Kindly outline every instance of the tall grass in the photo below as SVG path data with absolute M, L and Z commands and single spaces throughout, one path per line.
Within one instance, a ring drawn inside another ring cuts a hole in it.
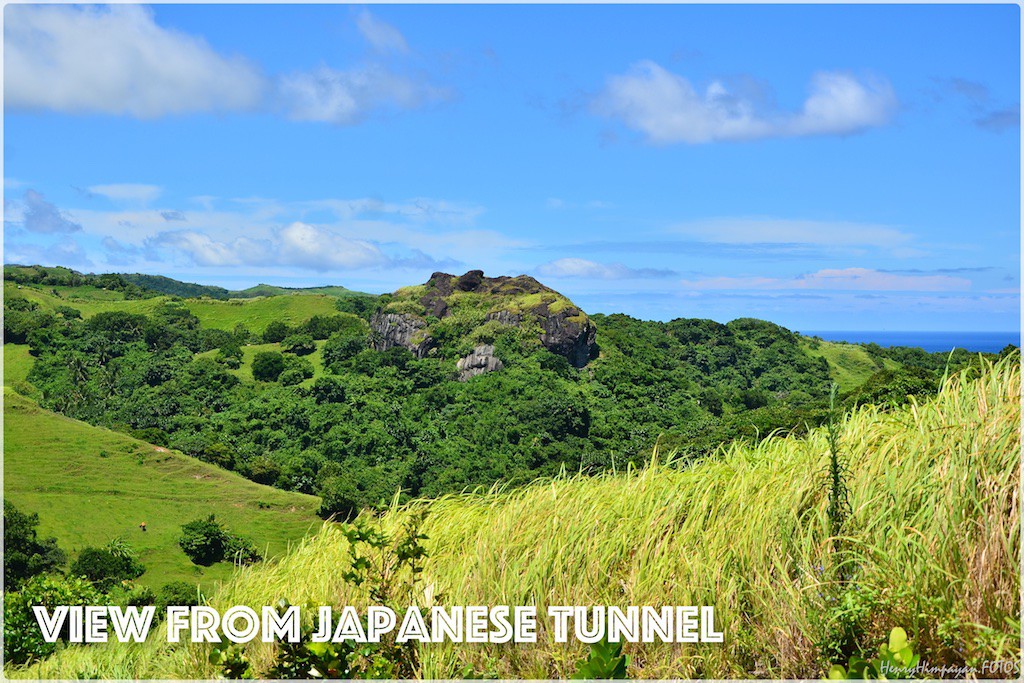
M 825 429 L 801 438 L 771 438 L 756 446 L 738 445 L 690 468 L 656 460 L 644 470 L 594 477 L 563 477 L 515 490 L 453 495 L 391 509 L 380 523 L 396 530 L 413 508 L 429 508 L 423 531 L 429 536 L 422 604 L 537 604 L 542 615 L 547 605 L 714 605 L 724 644 L 627 644 L 632 675 L 646 677 L 820 677 L 827 670 L 823 645 L 853 635 L 854 645 L 874 650 L 893 626 L 905 627 L 926 663 L 940 665 L 1019 656 L 1019 558 L 1020 372 L 1017 358 L 984 367 L 977 378 L 953 377 L 936 398 L 890 413 L 864 406 L 838 424 L 848 468 L 849 515 L 844 524 L 840 558 L 829 535 L 827 468 L 830 447 Z M 346 543 L 338 530 L 329 526 L 276 565 L 244 570 L 214 598 L 215 606 L 270 604 L 284 596 L 294 604 L 366 604 L 342 579 Z M 73 677 L 82 671 L 127 677 L 208 677 L 215 673 L 205 661 L 209 646 L 168 647 L 158 632 L 145 645 L 72 648 L 20 675 Z M 424 678 L 449 678 L 468 666 L 504 677 L 563 677 L 572 673 L 584 647 L 575 643 L 555 644 L 542 628 L 537 645 L 424 645 L 421 658 Z M 258 669 L 269 666 L 274 646 L 253 643 L 248 649 Z M 843 562 L 850 584 L 833 585 L 827 567 Z

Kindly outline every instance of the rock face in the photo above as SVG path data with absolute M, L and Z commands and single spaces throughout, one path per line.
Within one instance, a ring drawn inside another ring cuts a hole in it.
M 414 315 L 398 313 L 378 313 L 371 317 L 370 325 L 372 332 L 372 344 L 375 350 L 381 351 L 398 346 L 409 349 L 419 359 L 426 357 L 433 345 L 433 341 L 425 332 L 426 322 Z
M 456 366 L 459 372 L 459 381 L 465 381 L 474 376 L 488 372 L 501 370 L 504 366 L 501 360 L 494 355 L 495 350 L 493 345 L 477 345 L 470 354 L 458 360 Z
M 419 358 L 425 357 L 437 348 L 426 319 L 429 315 L 440 320 L 453 314 L 452 306 L 470 307 L 486 312 L 484 321 L 496 321 L 502 325 L 520 327 L 526 324 L 537 324 L 541 332 L 539 340 L 546 349 L 565 358 L 578 369 L 586 365 L 595 349 L 596 329 L 584 313 L 561 295 L 528 276 L 487 278 L 481 270 L 471 270 L 460 277 L 436 271 L 425 285 L 396 292 L 392 307 L 399 304 L 402 312 L 386 310 L 371 317 L 374 349 L 383 350 L 397 346 L 407 348 Z M 502 365 L 490 344 L 481 344 L 459 361 L 460 377 L 464 379 L 475 375 L 500 369 Z M 419 315 L 405 311 L 423 311 Z

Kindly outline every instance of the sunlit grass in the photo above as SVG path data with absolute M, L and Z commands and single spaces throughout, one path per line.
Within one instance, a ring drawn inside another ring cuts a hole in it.
M 841 559 L 831 555 L 823 475 L 828 449 L 825 433 L 816 430 L 804 438 L 771 438 L 755 446 L 734 445 L 715 457 L 685 469 L 657 454 L 646 469 L 594 477 L 563 477 L 515 490 L 451 495 L 392 509 L 380 520 L 386 529 L 397 529 L 413 508 L 428 507 L 424 604 L 433 599 L 448 605 L 537 604 L 543 614 L 547 605 L 714 605 L 726 643 L 689 645 L 627 644 L 634 677 L 819 677 L 827 670 L 816 646 L 831 605 L 830 570 Z M 876 647 L 894 625 L 906 628 L 925 662 L 935 664 L 1016 658 L 1019 653 L 1019 558 L 1020 370 L 1016 358 L 986 368 L 980 378 L 953 377 L 938 396 L 891 413 L 865 406 L 842 422 L 840 448 L 849 461 L 849 493 L 852 513 L 844 528 L 845 559 L 870 602 L 860 638 L 864 648 Z M 272 604 L 283 596 L 295 604 L 365 604 L 365 598 L 342 581 L 346 543 L 338 530 L 329 525 L 276 565 L 244 570 L 212 599 L 215 606 Z M 18 675 L 71 678 L 82 672 L 122 678 L 201 678 L 215 675 L 206 658 L 209 645 L 167 646 L 159 632 L 145 644 L 72 648 Z M 467 665 L 505 677 L 564 677 L 573 673 L 582 645 L 553 643 L 543 629 L 536 645 L 427 645 L 422 648 L 423 677 L 442 678 L 456 675 Z M 259 671 L 265 671 L 273 655 L 272 645 L 252 644 L 248 650 Z

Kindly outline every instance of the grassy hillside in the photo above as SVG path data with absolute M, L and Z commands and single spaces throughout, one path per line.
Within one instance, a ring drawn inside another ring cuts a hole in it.
M 226 330 L 233 330 L 237 324 L 243 324 L 252 332 L 261 333 L 270 322 L 277 320 L 292 325 L 300 324 L 315 315 L 327 316 L 338 314 L 335 297 L 324 294 L 290 294 L 260 298 L 224 300 L 204 299 L 184 299 L 183 304 L 200 319 L 203 327 Z M 103 311 L 118 311 L 149 315 L 171 297 L 161 296 L 144 299 L 125 299 L 123 294 L 86 285 L 77 287 L 20 285 L 5 281 L 4 288 L 5 298 L 24 298 L 36 303 L 44 310 L 53 311 L 59 306 L 69 306 L 80 311 L 84 319 Z
M 3 345 L 4 351 L 3 380 L 4 385 L 10 386 L 18 382 L 24 382 L 31 369 L 34 359 L 29 352 L 28 344 L 15 344 L 9 343 Z
M 184 304 L 200 321 L 202 326 L 216 329 L 231 330 L 238 324 L 244 324 L 251 332 L 262 333 L 270 322 L 279 321 L 292 326 L 302 323 L 315 315 L 328 316 L 338 314 L 334 297 L 320 294 L 293 294 L 241 300 L 236 299 L 225 301 L 205 299 L 185 299 Z
M 363 296 L 364 294 L 344 287 L 331 285 L 317 287 L 293 288 L 261 284 L 241 290 L 231 290 L 221 287 L 185 282 L 159 275 L 135 274 L 121 274 L 124 280 L 149 290 L 175 296 L 199 298 L 205 296 L 217 299 L 248 298 L 298 293 L 313 294 L 322 294 L 341 297 L 350 296 Z
M 937 398 L 889 414 L 865 406 L 841 422 L 839 446 L 848 464 L 850 514 L 838 553 L 831 537 L 824 473 L 829 451 L 826 435 L 819 430 L 802 439 L 769 439 L 756 446 L 734 446 L 719 457 L 683 469 L 657 462 L 645 470 L 586 478 L 561 478 L 513 491 L 450 496 L 393 510 L 381 521 L 384 529 L 397 529 L 417 506 L 430 510 L 422 530 L 428 537 L 423 603 L 439 595 L 447 605 L 502 604 L 573 605 L 714 605 L 726 643 L 687 645 L 626 644 L 634 677 L 820 677 L 828 668 L 827 647 L 841 645 L 848 635 L 858 647 L 875 652 L 892 626 L 904 626 L 925 663 L 936 665 L 1018 658 L 1020 630 L 1019 557 L 1020 368 L 1017 359 L 1006 359 L 979 379 L 953 378 Z M 339 579 L 346 562 L 346 541 L 338 529 L 326 528 L 277 565 L 244 570 L 213 599 L 214 606 L 270 604 L 285 596 L 294 604 L 366 604 L 366 598 Z M 145 644 L 73 647 L 30 669 L 10 672 L 19 676 L 71 678 L 82 672 L 117 678 L 209 678 L 217 672 L 207 663 L 208 645 L 167 646 L 158 635 Z M 448 678 L 467 666 L 503 677 L 564 677 L 572 673 L 584 646 L 553 643 L 543 628 L 537 645 L 425 645 L 421 651 L 424 678 Z M 247 650 L 259 673 L 266 671 L 274 646 L 253 643 Z M 853 577 L 850 584 L 838 582 L 840 562 Z
M 252 363 L 256 355 L 261 352 L 270 351 L 282 352 L 282 344 L 278 343 L 254 344 L 242 347 L 242 358 L 240 367 L 236 369 L 229 369 L 228 371 L 243 381 L 251 383 L 255 381 L 252 372 Z M 298 386 L 311 386 L 315 380 L 325 374 L 322 357 L 322 350 L 326 340 L 319 340 L 314 342 L 317 350 L 302 357 L 310 362 L 315 370 L 312 377 L 303 382 Z M 218 353 L 216 349 L 196 355 L 200 357 L 215 358 Z
M 832 378 L 843 392 L 850 391 L 863 384 L 873 374 L 883 369 L 896 369 L 900 364 L 886 358 L 878 361 L 870 356 L 866 349 L 861 345 L 838 342 L 822 341 L 805 339 L 802 344 L 806 353 L 814 358 L 823 357 L 828 361 Z
M 318 498 L 262 486 L 211 465 L 122 435 L 50 413 L 5 387 L 4 402 L 4 496 L 25 512 L 39 512 L 41 536 L 56 536 L 60 546 L 73 556 L 86 545 L 103 545 L 117 536 L 126 540 L 138 551 L 147 571 L 139 581 L 156 587 L 173 580 L 197 581 L 205 585 L 228 578 L 234 570 L 229 563 L 218 563 L 204 569 L 192 564 L 177 545 L 181 524 L 213 513 L 233 531 L 252 540 L 260 550 L 277 556 L 317 525 Z M 138 528 L 143 520 L 148 524 L 146 533 Z

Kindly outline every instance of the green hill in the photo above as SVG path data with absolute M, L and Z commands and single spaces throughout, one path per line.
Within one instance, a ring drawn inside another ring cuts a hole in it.
M 713 605 L 725 644 L 626 644 L 631 676 L 647 678 L 820 678 L 844 651 L 875 653 L 895 625 L 907 629 L 915 651 L 930 667 L 1019 658 L 1020 462 L 1020 357 L 983 368 L 980 378 L 955 377 L 937 397 L 891 413 L 869 406 L 855 411 L 839 424 L 839 449 L 848 466 L 849 517 L 842 526 L 842 546 L 830 540 L 829 493 L 823 473 L 830 453 L 827 434 L 817 429 L 804 438 L 770 438 L 755 446 L 735 444 L 718 458 L 679 468 L 659 456 L 646 469 L 592 477 L 560 477 L 513 491 L 451 495 L 390 510 L 380 523 L 385 532 L 399 530 L 417 509 L 429 512 L 419 531 L 427 535 L 420 604 L 469 605 L 537 605 L 543 615 L 547 605 Z M 244 570 L 214 597 L 213 606 L 272 604 L 283 596 L 295 604 L 366 605 L 367 595 L 336 578 L 348 561 L 347 542 L 338 528 L 327 527 L 277 564 Z M 82 672 L 117 678 L 212 678 L 217 674 L 202 643 L 168 646 L 158 634 L 142 645 L 73 646 L 31 669 L 6 671 L 12 676 L 72 678 Z M 562 678 L 573 673 L 585 647 L 555 643 L 544 628 L 536 645 L 421 645 L 421 676 L 445 679 L 471 672 L 509 678 Z M 257 675 L 264 674 L 274 658 L 273 645 L 253 643 L 245 648 Z M 841 564 L 850 582 L 838 579 Z
M 228 578 L 234 570 L 229 563 L 220 562 L 204 569 L 192 564 L 177 545 L 181 524 L 213 514 L 233 532 L 248 538 L 270 557 L 278 555 L 321 523 L 316 516 L 319 498 L 263 486 L 209 464 L 120 434 L 51 413 L 4 387 L 4 496 L 23 511 L 39 513 L 41 536 L 53 536 L 72 557 L 85 546 L 101 546 L 119 536 L 136 548 L 147 570 L 140 582 L 156 587 L 173 580 L 196 581 L 205 585 Z M 141 532 L 139 523 L 147 522 L 147 531 Z
M 366 294 L 335 285 L 299 288 L 293 288 L 261 284 L 241 290 L 229 290 L 223 287 L 184 282 L 164 276 L 143 274 L 120 274 L 123 279 L 144 289 L 169 295 L 190 298 L 207 297 L 217 299 L 248 298 L 294 294 L 323 294 L 337 297 L 366 296 Z
M 298 293 L 257 298 L 221 300 L 213 299 L 183 299 L 182 304 L 199 318 L 203 327 L 230 331 L 240 324 L 244 325 L 252 332 L 261 333 L 271 321 L 279 321 L 292 325 L 299 324 L 316 315 L 324 316 L 337 315 L 336 297 L 325 294 L 311 294 Z M 149 315 L 172 298 L 168 296 L 157 296 L 141 299 L 126 299 L 120 292 L 105 290 L 92 286 L 58 286 L 18 285 L 12 282 L 5 282 L 4 289 L 5 300 L 23 298 L 38 305 L 40 310 L 52 312 L 62 305 L 76 309 L 87 319 L 101 312 L 112 311 Z

